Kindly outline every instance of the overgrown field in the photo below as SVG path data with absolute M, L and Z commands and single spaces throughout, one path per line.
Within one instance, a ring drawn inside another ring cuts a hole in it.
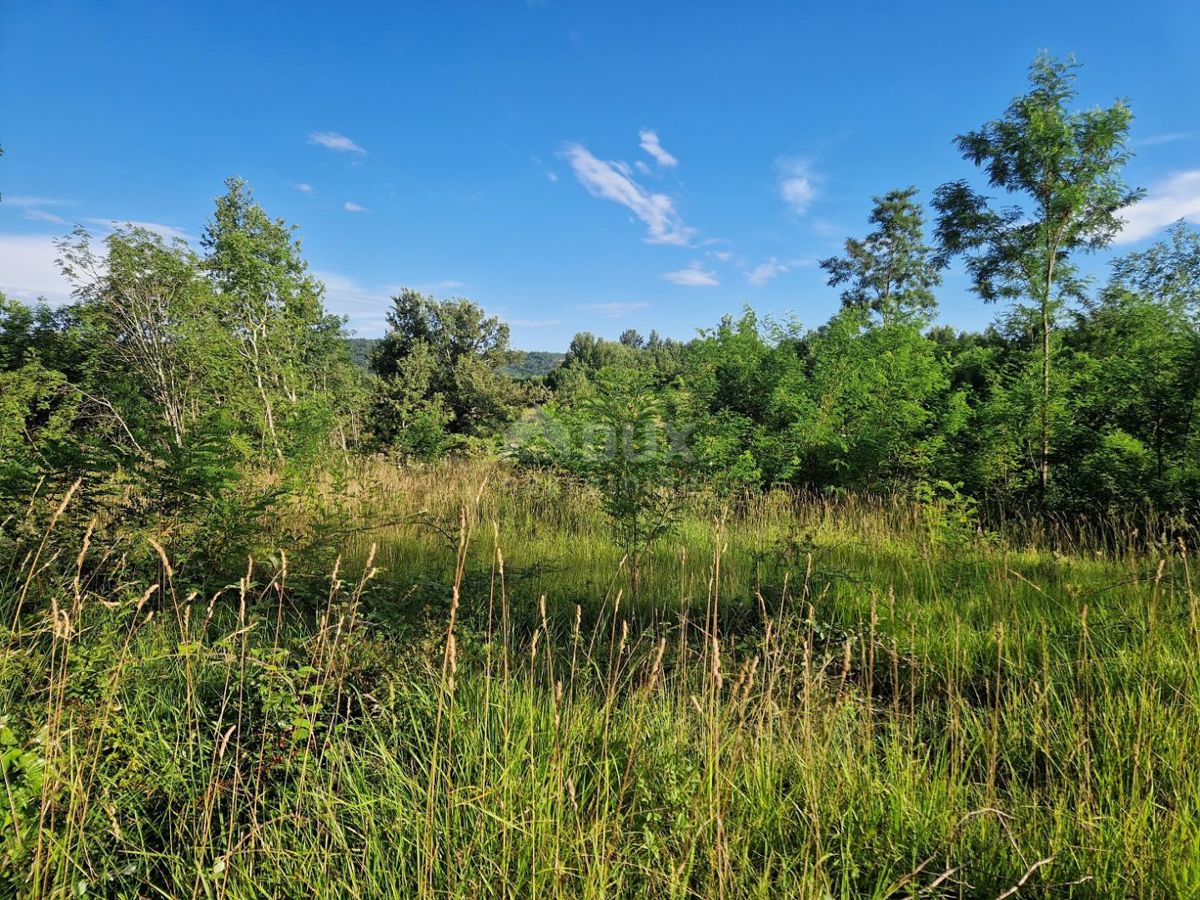
M 1197 896 L 1200 891 L 1200 576 L 1184 547 L 1168 538 L 1078 539 L 1069 553 L 976 532 L 942 505 L 765 494 L 733 507 L 698 500 L 641 564 L 636 585 L 590 488 L 489 463 L 453 463 L 418 471 L 364 466 L 347 482 L 327 486 L 342 526 L 340 558 L 305 552 L 320 515 L 297 506 L 260 559 L 208 561 L 205 574 L 233 565 L 244 573 L 219 594 L 191 594 L 197 567 L 173 569 L 172 536 L 115 540 L 116 525 L 73 507 L 60 496 L 40 498 L 0 530 L 0 761 L 0 892 L 21 896 L 214 897 L 880 897 Z

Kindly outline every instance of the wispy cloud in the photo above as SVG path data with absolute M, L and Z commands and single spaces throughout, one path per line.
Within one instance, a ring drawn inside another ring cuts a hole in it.
M 537 168 L 542 171 L 546 178 L 551 182 L 557 182 L 559 178 L 558 174 L 548 168 L 542 159 L 539 156 L 533 155 L 529 158 Z
M 663 274 L 662 278 L 667 281 L 679 285 L 693 287 L 700 287 L 715 286 L 719 284 L 718 280 L 714 272 L 705 270 L 701 262 L 693 261 L 687 268 Z
M 66 224 L 66 220 L 59 216 L 39 208 L 28 208 L 24 213 L 24 218 L 36 221 L 43 221 L 55 224 L 62 225 Z
M 509 318 L 505 320 L 509 325 L 516 327 L 529 328 L 540 328 L 557 326 L 561 324 L 561 320 L 555 319 L 536 320 L 528 319 Z
M 72 295 L 72 285 L 62 272 L 58 262 L 61 255 L 54 235 L 6 233 L 0 235 L 0 292 L 29 303 L 40 298 L 58 304 L 68 302 Z M 90 218 L 83 222 L 107 230 L 122 226 L 140 227 L 157 234 L 168 240 L 177 239 L 187 240 L 190 236 L 182 229 L 159 223 Z M 95 248 L 102 257 L 105 251 L 102 244 Z
M 637 311 L 649 308 L 650 304 L 645 302 L 608 302 L 610 303 L 586 304 L 579 308 L 583 310 L 596 313 L 607 318 L 620 318 Z
M 776 163 L 780 196 L 796 215 L 804 215 L 818 195 L 810 165 L 805 159 L 794 158 L 780 158 Z
M 1151 187 L 1143 200 L 1121 213 L 1126 225 L 1116 239 L 1116 243 L 1132 243 L 1152 235 L 1166 226 L 1180 219 L 1200 223 L 1200 168 L 1178 173 Z
M 325 303 L 332 312 L 348 317 L 350 329 L 369 336 L 380 336 L 386 331 L 386 314 L 391 305 L 391 295 L 397 292 L 385 286 L 373 287 L 364 285 L 352 277 L 329 271 L 314 271 L 313 274 L 325 285 Z
M 0 234 L 0 291 L 28 303 L 42 297 L 57 304 L 68 301 L 71 295 L 71 286 L 59 268 L 57 261 L 59 254 L 54 237 L 43 235 L 21 234 Z
M 348 212 L 355 213 L 360 213 L 370 211 L 365 207 L 352 201 L 346 201 L 343 208 Z
M 31 196 L 7 196 L 2 199 L 5 206 L 14 207 L 23 210 L 23 217 L 29 220 L 46 222 L 59 225 L 67 224 L 65 219 L 41 207 L 49 206 L 62 206 L 67 205 L 66 201 L 50 198 Z
M 11 196 L 5 195 L 2 202 L 7 206 L 23 208 L 33 207 L 54 206 L 68 205 L 67 201 L 59 199 L 31 196 Z
M 663 148 L 656 131 L 648 129 L 643 129 L 639 131 L 640 148 L 654 158 L 659 165 L 669 169 L 678 166 L 678 159 Z
M 392 306 L 392 298 L 397 295 L 407 286 L 427 294 L 453 290 L 464 286 L 464 282 L 449 279 L 423 284 L 365 284 L 351 276 L 331 271 L 319 270 L 312 273 L 325 286 L 325 302 L 330 311 L 347 317 L 350 329 L 364 337 L 382 336 L 387 330 L 386 314 Z
M 314 192 L 314 188 L 311 184 L 302 182 L 298 182 L 294 183 L 290 183 L 290 186 L 297 191 L 306 194 L 311 194 Z
M 1200 132 L 1194 131 L 1178 131 L 1151 135 L 1141 138 L 1136 138 L 1132 141 L 1135 145 L 1145 147 L 1163 145 L 1192 139 L 1200 136 Z
M 790 271 L 789 266 L 779 262 L 774 256 L 753 268 L 747 275 L 747 281 L 754 286 L 762 286 L 782 274 Z
M 325 147 L 338 152 L 347 152 L 366 156 L 367 151 L 348 137 L 339 133 L 331 131 L 325 132 L 314 132 L 309 135 L 309 143 Z
M 843 224 L 825 219 L 815 219 L 811 221 L 811 228 L 818 235 L 824 237 L 838 238 L 839 240 L 850 233 L 850 229 Z
M 632 211 L 634 215 L 646 225 L 648 233 L 646 240 L 651 243 L 687 245 L 695 230 L 684 225 L 672 198 L 664 194 L 650 192 L 632 178 L 629 166 L 623 163 L 603 161 L 595 157 L 581 144 L 569 144 L 563 154 L 570 164 L 578 180 L 593 196 L 618 203 Z
M 178 240 L 189 241 L 192 237 L 183 229 L 162 223 L 106 218 L 90 218 L 86 220 L 89 224 L 97 225 L 109 229 L 128 227 L 140 228 L 158 235 L 167 241 Z

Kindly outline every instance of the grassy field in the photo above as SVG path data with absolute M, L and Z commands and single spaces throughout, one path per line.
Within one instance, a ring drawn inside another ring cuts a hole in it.
M 3 773 L 0 891 L 22 896 L 215 897 L 1090 897 L 1200 897 L 1200 578 L 1180 545 L 1123 537 L 1119 526 L 1069 543 L 980 537 L 938 509 L 894 502 L 771 494 L 731 508 L 701 499 L 642 563 L 636 592 L 594 496 L 582 487 L 488 463 L 456 463 L 413 472 L 372 465 L 334 486 L 344 552 L 318 580 L 301 552 L 316 512 L 298 507 L 276 531 L 279 551 L 245 563 L 243 578 L 216 596 L 191 596 L 164 539 L 157 580 L 110 550 L 102 566 L 85 535 L 66 540 L 49 507 L 3 526 L 14 560 L 0 572 L 0 745 Z

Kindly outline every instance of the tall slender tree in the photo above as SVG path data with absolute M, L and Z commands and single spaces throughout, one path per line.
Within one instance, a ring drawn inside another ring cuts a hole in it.
M 985 302 L 1029 300 L 1040 345 L 1040 378 L 1038 478 L 1043 503 L 1050 479 L 1052 418 L 1051 396 L 1052 334 L 1057 314 L 1066 300 L 1081 297 L 1084 283 L 1071 259 L 1074 253 L 1098 250 L 1110 243 L 1123 225 L 1118 212 L 1138 200 L 1141 192 L 1125 186 L 1120 172 L 1130 156 L 1126 144 L 1132 113 L 1120 99 L 1111 106 L 1073 113 L 1069 108 L 1077 95 L 1074 58 L 1061 61 L 1042 53 L 1029 68 L 1030 91 L 1014 99 L 1002 117 L 955 139 L 964 158 L 985 170 L 989 184 L 1013 198 L 1014 205 L 999 207 L 963 180 L 941 185 L 933 201 L 938 214 L 937 236 L 943 261 L 961 253 L 976 291 Z

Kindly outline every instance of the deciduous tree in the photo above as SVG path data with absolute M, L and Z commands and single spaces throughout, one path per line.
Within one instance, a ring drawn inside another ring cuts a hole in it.
M 1050 476 L 1052 418 L 1051 389 L 1052 331 L 1064 301 L 1082 296 L 1084 284 L 1073 262 L 1072 254 L 1104 248 L 1123 226 L 1118 212 L 1136 201 L 1140 193 L 1125 186 L 1120 173 L 1129 156 L 1126 144 L 1132 113 L 1122 100 L 1108 107 L 1073 113 L 1069 108 L 1076 96 L 1074 60 L 1058 61 L 1042 53 L 1029 68 L 1030 90 L 1012 101 L 1003 116 L 955 139 L 965 159 L 984 169 L 990 186 L 1005 191 L 1014 204 L 1000 207 L 962 180 L 940 186 L 933 202 L 939 214 L 937 234 L 943 259 L 963 255 L 976 292 L 985 302 L 1030 300 L 1040 343 L 1041 397 L 1037 412 L 1039 425 L 1038 478 L 1044 501 Z
M 846 285 L 841 295 L 843 307 L 870 309 L 885 325 L 905 321 L 926 321 L 936 306 L 934 290 L 941 282 L 941 266 L 935 258 L 934 249 L 925 243 L 923 210 L 916 200 L 917 188 L 907 188 L 876 197 L 869 221 L 877 227 L 863 239 L 848 239 L 845 243 L 845 256 L 822 259 L 819 265 L 829 274 L 828 285 L 833 286 Z

